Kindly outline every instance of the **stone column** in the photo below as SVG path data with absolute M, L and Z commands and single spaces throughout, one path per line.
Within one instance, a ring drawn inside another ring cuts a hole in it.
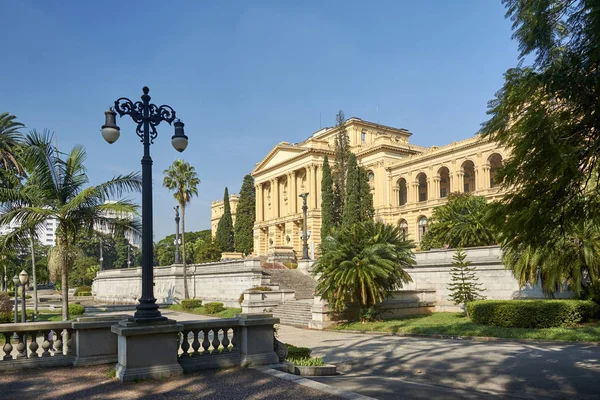
M 456 173 L 456 186 L 455 191 L 460 192 L 460 193 L 464 192 L 464 173 L 463 171 L 459 171 L 457 172 Z
M 279 185 L 278 178 L 275 178 L 271 180 L 271 182 L 272 202 L 273 218 L 278 218 L 280 217 L 279 210 Z
M 491 166 L 488 164 L 486 164 L 482 166 L 482 184 L 481 188 L 483 189 L 487 189 L 492 187 L 491 184 L 491 175 L 490 177 Z
M 315 208 L 314 204 L 315 204 L 314 200 L 316 197 L 315 188 L 315 184 L 316 178 L 314 164 L 313 166 L 312 164 L 308 166 L 308 180 L 307 178 L 308 184 L 308 193 L 309 191 L 308 205 L 309 209 L 313 209 Z
M 391 202 L 390 200 L 390 205 L 397 206 L 401 205 L 400 204 L 399 193 L 400 190 L 399 187 L 394 187 L 393 189 L 393 193 L 392 195 L 394 199 Z
M 432 179 L 428 177 L 426 185 L 427 185 L 427 191 L 426 200 L 429 200 L 433 198 L 432 195 L 432 186 L 434 186 L 433 183 Z
M 433 199 L 439 199 L 440 197 L 440 184 L 441 178 L 438 176 L 437 176 L 433 178 L 433 196 L 430 197 Z
M 321 208 L 321 195 L 322 185 L 321 187 L 322 181 L 322 167 L 320 166 L 316 166 L 316 197 L 315 195 L 316 208 Z
M 413 201 L 414 203 L 418 203 L 419 201 L 419 183 L 417 182 L 413 182 L 412 187 L 413 196 L 412 194 Z
M 290 189 L 291 197 L 291 213 L 295 215 L 298 211 L 297 204 L 298 198 L 296 182 L 296 171 L 294 171 L 290 174 L 291 178 L 291 185 Z
M 262 184 L 256 184 L 255 186 L 256 198 L 256 216 L 257 222 L 265 221 L 264 220 L 264 215 L 263 200 L 264 192 L 263 194 Z

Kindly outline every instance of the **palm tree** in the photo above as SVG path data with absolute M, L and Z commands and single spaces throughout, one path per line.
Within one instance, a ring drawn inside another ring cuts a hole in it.
M 86 187 L 88 180 L 84 163 L 87 156 L 82 146 L 76 146 L 67 154 L 61 153 L 53 143 L 53 134 L 47 131 L 40 133 L 33 131 L 25 138 L 24 146 L 23 163 L 28 172 L 27 183 L 22 189 L 0 189 L 0 200 L 3 204 L 3 211 L 0 216 L 0 224 L 16 222 L 21 226 L 6 236 L 4 243 L 5 248 L 15 248 L 29 243 L 31 232 L 37 232 L 47 219 L 56 219 L 58 223 L 56 235 L 56 245 L 49 256 L 49 267 L 56 277 L 60 272 L 62 284 L 62 318 L 68 321 L 68 273 L 80 251 L 74 246 L 78 238 L 91 232 L 95 226 L 102 224 L 111 227 L 115 224 L 113 219 L 106 216 L 109 210 L 117 215 L 135 211 L 137 206 L 128 200 L 119 200 L 115 202 L 105 202 L 112 198 L 120 198 L 124 192 L 141 191 L 141 176 L 136 173 L 116 177 L 99 185 Z
M 0 113 L 0 162 L 2 170 L 12 170 L 22 174 L 22 168 L 17 158 L 16 149 L 22 144 L 22 136 L 18 130 L 24 127 L 24 125 L 16 120 L 15 116 L 5 112 L 6 113 Z
M 383 301 L 391 291 L 413 280 L 405 270 L 415 263 L 412 253 L 413 243 L 405 240 L 399 227 L 385 224 L 381 222 L 366 221 L 338 231 L 324 239 L 321 245 L 321 256 L 314 265 L 314 273 L 319 277 L 316 289 L 316 293 L 328 300 L 330 306 L 336 311 L 342 311 L 351 306 L 358 306 L 360 310 L 374 306 Z
M 174 190 L 174 197 L 180 205 L 181 211 L 182 233 L 181 237 L 182 243 L 182 256 L 184 284 L 184 295 L 185 299 L 189 298 L 187 279 L 185 241 L 185 210 L 186 206 L 190 201 L 192 197 L 198 195 L 197 187 L 200 182 L 194 167 L 182 160 L 178 159 L 167 169 L 163 171 L 164 175 L 163 186 L 170 190 Z

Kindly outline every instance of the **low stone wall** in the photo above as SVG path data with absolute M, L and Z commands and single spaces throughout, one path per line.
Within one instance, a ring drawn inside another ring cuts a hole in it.
M 188 289 L 190 297 L 200 299 L 204 302 L 215 301 L 223 302 L 227 307 L 239 307 L 238 299 L 241 293 L 250 288 L 263 285 L 264 281 L 260 260 L 246 259 L 212 263 L 191 265 L 187 267 L 188 275 Z M 97 274 L 92 286 L 92 292 L 95 300 L 109 304 L 136 304 L 138 299 L 141 295 L 141 268 L 130 268 L 101 271 Z M 184 298 L 183 285 L 183 267 L 179 265 L 154 267 L 154 294 L 159 304 L 175 304 Z

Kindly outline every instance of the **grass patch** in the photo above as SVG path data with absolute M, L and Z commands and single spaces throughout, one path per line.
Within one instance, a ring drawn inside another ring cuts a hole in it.
M 214 314 L 211 314 L 207 312 L 204 306 L 189 309 L 185 309 L 180 305 L 174 304 L 176 305 L 169 305 L 160 308 L 167 308 L 176 311 L 189 313 L 201 315 L 212 316 L 222 318 L 234 318 L 236 314 L 241 314 L 242 310 L 241 308 L 225 308 L 224 310 Z
M 321 366 L 325 365 L 322 358 L 320 357 L 311 357 L 309 358 L 289 358 L 286 360 L 298 366 Z
M 522 328 L 512 328 L 489 326 L 474 323 L 462 313 L 445 313 L 441 312 L 423 315 L 408 316 L 392 320 L 369 322 L 352 322 L 332 327 L 331 330 L 348 330 L 385 332 L 407 334 L 441 335 L 460 336 L 475 336 L 520 339 L 555 340 L 590 342 L 600 342 L 600 321 L 594 321 L 571 328 L 546 328 L 542 329 Z

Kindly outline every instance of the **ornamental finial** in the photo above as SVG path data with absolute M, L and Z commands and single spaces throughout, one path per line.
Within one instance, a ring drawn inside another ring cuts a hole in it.
M 148 95 L 149 91 L 149 89 L 146 85 L 145 87 L 144 85 L 143 90 L 144 95 Z

